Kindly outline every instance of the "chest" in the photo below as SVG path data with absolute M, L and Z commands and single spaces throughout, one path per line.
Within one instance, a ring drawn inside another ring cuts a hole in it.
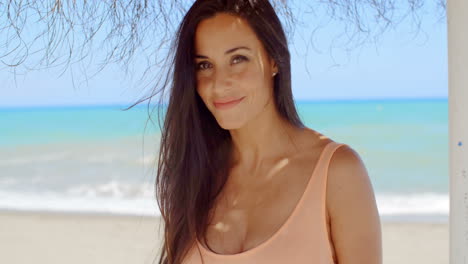
M 206 237 L 208 245 L 201 241 L 204 246 L 219 254 L 235 254 L 253 249 L 268 240 L 281 229 L 293 212 L 302 197 L 315 167 L 299 162 L 280 169 L 264 172 L 269 176 L 264 178 L 260 184 L 242 185 L 231 184 L 227 183 L 214 207 L 212 219 L 207 228 Z

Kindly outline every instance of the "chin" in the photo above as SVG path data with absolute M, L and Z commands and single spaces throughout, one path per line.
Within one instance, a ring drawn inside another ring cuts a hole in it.
M 226 130 L 232 130 L 241 128 L 244 124 L 245 123 L 239 120 L 217 120 L 220 127 Z

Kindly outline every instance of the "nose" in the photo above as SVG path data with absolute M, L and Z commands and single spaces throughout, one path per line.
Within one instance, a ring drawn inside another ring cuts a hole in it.
M 218 69 L 214 72 L 214 76 L 213 89 L 216 93 L 223 94 L 225 90 L 231 89 L 232 85 L 231 75 L 228 69 Z

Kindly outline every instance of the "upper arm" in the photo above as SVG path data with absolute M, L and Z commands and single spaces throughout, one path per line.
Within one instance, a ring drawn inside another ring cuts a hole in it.
M 372 186 L 366 169 L 358 153 L 354 151 L 351 147 L 345 145 L 339 147 L 334 153 L 331 159 L 328 171 L 327 196 L 326 202 L 330 220 L 330 230 L 332 242 L 336 253 L 337 260 L 339 264 L 382 264 L 381 228 L 379 215 Z

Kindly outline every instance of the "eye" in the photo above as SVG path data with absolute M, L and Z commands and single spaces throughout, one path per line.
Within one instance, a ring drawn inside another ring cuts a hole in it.
M 201 67 L 204 65 L 209 64 L 205 61 L 198 63 L 196 69 L 197 70 L 203 70 L 208 68 Z
M 244 56 L 240 55 L 239 56 L 235 56 L 233 61 L 237 60 L 244 61 L 244 60 L 247 61 L 249 60 Z

